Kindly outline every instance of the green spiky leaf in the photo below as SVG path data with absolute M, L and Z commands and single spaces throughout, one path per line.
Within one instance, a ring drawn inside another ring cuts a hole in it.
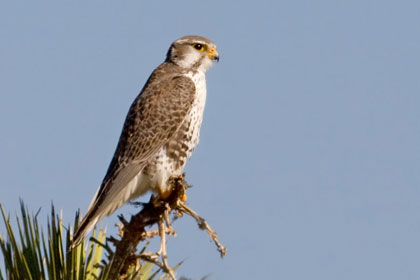
M 17 230 L 13 230 L 10 219 L 0 203 L 0 210 L 6 230 L 5 238 L 0 234 L 0 251 L 4 260 L 4 273 L 0 268 L 0 280 L 6 279 L 11 280 L 31 279 L 38 280 L 102 280 L 107 279 L 107 274 L 112 259 L 107 259 L 104 253 L 104 244 L 106 244 L 106 237 L 104 229 L 95 229 L 90 241 L 84 241 L 72 250 L 68 250 L 71 243 L 71 230 L 66 230 L 63 226 L 62 215 L 57 215 L 54 206 L 51 206 L 51 214 L 48 219 L 46 234 L 39 225 L 38 218 L 39 210 L 35 215 L 31 214 L 22 201 L 20 201 L 20 216 L 16 217 Z M 146 280 L 156 276 L 156 265 L 149 263 L 142 263 L 140 267 L 131 269 L 126 279 Z M 77 228 L 80 214 L 76 212 L 75 221 L 72 228 Z

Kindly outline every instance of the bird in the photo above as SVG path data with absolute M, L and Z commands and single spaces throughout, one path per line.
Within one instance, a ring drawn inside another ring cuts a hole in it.
M 89 233 L 96 224 L 103 218 L 110 215 L 126 203 L 148 192 L 152 192 L 163 198 L 169 196 L 170 192 L 169 177 L 181 175 L 188 159 L 199 142 L 200 132 L 206 100 L 206 71 L 212 66 L 215 61 L 219 62 L 219 55 L 215 43 L 205 37 L 194 35 L 190 35 L 179 38 L 172 43 L 167 51 L 166 58 L 151 74 L 144 86 L 129 108 L 117 146 L 106 173 L 84 216 L 74 234 L 71 248 L 76 247 Z

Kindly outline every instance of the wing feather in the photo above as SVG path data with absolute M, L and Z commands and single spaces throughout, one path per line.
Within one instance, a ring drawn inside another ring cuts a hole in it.
M 86 214 L 79 226 L 74 238 L 73 247 L 77 244 L 103 216 L 109 215 L 127 201 L 116 201 L 116 207 L 107 207 L 109 200 L 118 199 L 124 200 L 128 198 L 117 195 L 123 191 L 129 183 L 147 164 L 150 159 L 167 143 L 180 127 L 191 108 L 196 96 L 195 86 L 192 80 L 174 69 L 175 65 L 163 62 L 152 74 L 141 92 L 129 109 L 117 147 L 110 165 L 101 185 L 92 201 Z

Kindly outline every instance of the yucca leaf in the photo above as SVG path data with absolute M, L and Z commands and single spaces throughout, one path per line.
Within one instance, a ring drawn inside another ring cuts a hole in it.
M 39 211 L 34 215 L 29 212 L 21 199 L 20 202 L 20 215 L 16 217 L 16 231 L 13 231 L 9 218 L 0 204 L 0 210 L 6 230 L 6 237 L 0 236 L 0 251 L 3 257 L 5 270 L 0 272 L 0 279 L 15 280 L 30 279 L 37 280 L 108 280 L 109 268 L 113 261 L 113 251 L 106 243 L 105 231 L 101 229 L 95 230 L 90 241 L 83 241 L 73 249 L 69 249 L 72 240 L 71 227 L 66 230 L 63 226 L 62 213 L 57 214 L 53 205 L 51 207 L 51 212 L 47 220 L 47 227 L 45 232 L 39 225 L 38 218 Z M 126 275 L 126 279 L 139 280 L 152 279 L 159 274 L 160 269 L 151 274 L 156 265 L 143 261 L 139 269 L 133 266 Z M 79 212 L 76 212 L 73 228 L 78 228 Z M 144 252 L 147 247 L 148 242 L 141 251 Z M 104 256 L 104 248 L 108 256 Z
M 41 279 L 41 265 L 38 261 L 35 241 L 35 237 L 36 233 L 34 233 L 32 229 L 32 224 L 29 212 L 25 207 L 23 202 L 24 201 L 20 200 L 22 223 L 19 222 L 19 217 L 17 217 L 19 234 L 20 235 L 22 251 L 24 257 L 28 265 L 30 273 L 32 278 L 37 279 Z
M 16 241 L 16 239 L 8 219 L 5 214 L 3 208 L 1 208 L 3 218 L 6 228 L 8 236 L 8 240 L 11 248 L 9 249 L 10 255 L 10 259 L 12 263 L 12 267 L 16 265 L 18 269 L 12 274 L 16 276 L 16 279 L 32 279 L 32 278 L 28 265 L 24 256 Z
M 86 279 L 91 279 L 93 280 L 98 279 L 99 267 L 100 262 L 101 262 L 103 251 L 103 246 L 99 244 L 104 243 L 106 239 L 105 231 L 101 230 L 99 230 L 97 235 L 95 234 L 96 232 L 96 228 L 92 238 L 95 241 L 91 241 L 90 253 L 91 257 L 92 258 L 88 258 L 88 261 L 86 273 L 87 277 Z M 92 246 L 95 245 L 95 247 Z

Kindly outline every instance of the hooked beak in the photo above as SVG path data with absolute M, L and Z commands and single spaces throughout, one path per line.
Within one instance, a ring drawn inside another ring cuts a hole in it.
M 208 51 L 208 56 L 211 60 L 216 61 L 218 62 L 219 60 L 219 55 L 215 47 L 211 47 Z

